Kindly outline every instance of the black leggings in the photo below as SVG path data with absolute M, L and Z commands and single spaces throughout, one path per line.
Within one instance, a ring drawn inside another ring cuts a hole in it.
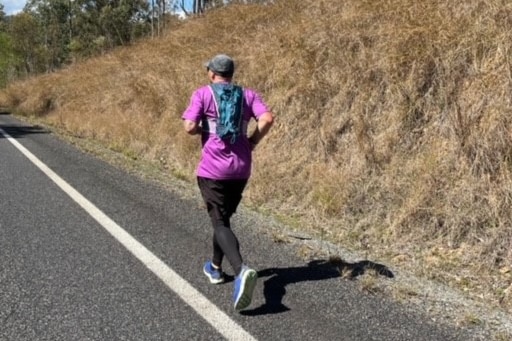
M 243 261 L 240 252 L 238 239 L 231 229 L 230 218 L 235 212 L 242 198 L 242 193 L 247 183 L 248 179 L 224 180 L 214 180 L 201 177 L 197 177 L 198 184 L 214 229 L 213 242 L 213 256 L 212 260 L 213 264 L 220 266 L 225 255 L 237 276 L 241 270 Z

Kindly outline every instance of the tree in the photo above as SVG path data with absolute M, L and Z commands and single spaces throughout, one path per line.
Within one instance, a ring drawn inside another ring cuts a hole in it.
M 8 28 L 8 32 L 11 39 L 12 52 L 20 58 L 20 63 L 18 66 L 18 74 L 24 75 L 46 71 L 46 66 L 47 52 L 42 44 L 42 36 L 39 24 L 33 16 L 23 12 L 12 17 Z
M 45 71 L 51 71 L 62 66 L 69 58 L 69 45 L 73 35 L 72 18 L 74 0 L 29 0 L 24 8 L 24 12 L 34 17 L 41 29 L 41 41 L 42 47 L 46 52 L 46 66 Z
M 160 35 L 163 30 L 165 26 L 167 13 L 166 12 L 167 8 L 166 4 L 166 0 L 151 0 L 151 16 L 150 14 L 151 22 L 151 33 L 152 37 L 156 36 L 160 36 Z
M 5 32 L 0 31 L 0 88 L 5 87 L 10 79 L 14 76 L 16 61 L 16 59 L 12 48 L 10 36 Z
M 141 13 L 147 13 L 149 7 L 147 2 L 143 0 L 119 0 L 115 1 L 110 1 L 100 9 L 99 23 L 103 34 L 111 47 L 126 44 L 134 40 L 134 33 Z
M 146 35 L 150 28 L 148 19 L 149 9 L 148 3 L 144 0 L 101 0 L 97 1 L 83 0 L 75 0 L 77 11 L 74 20 L 74 28 L 75 32 L 72 43 L 75 52 L 79 52 L 84 55 L 90 55 L 119 45 L 123 45 L 129 43 L 142 35 Z
M 15 78 L 16 74 L 16 68 L 18 60 L 16 54 L 13 49 L 12 40 L 11 36 L 7 30 L 8 28 L 8 18 L 4 11 L 4 5 L 0 3 L 0 89 L 6 86 L 10 79 Z
M 104 51 L 119 45 L 123 45 L 129 43 L 138 37 L 146 35 L 150 29 L 148 21 L 148 2 L 143 0 L 29 0 L 26 5 L 24 11 L 33 15 L 37 20 L 44 34 L 44 45 L 49 54 L 48 67 L 50 71 L 73 58 L 87 57 Z
M 4 10 L 4 6 L 1 2 L 0 5 L 0 32 L 4 31 L 5 29 L 5 22 L 6 18 Z

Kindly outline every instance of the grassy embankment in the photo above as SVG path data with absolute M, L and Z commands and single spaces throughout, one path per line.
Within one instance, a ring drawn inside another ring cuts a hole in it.
M 94 139 L 135 159 L 165 163 L 174 175 L 191 180 L 199 152 L 199 143 L 183 133 L 180 117 L 193 89 L 207 80 L 202 63 L 217 52 L 228 52 L 239 64 L 236 81 L 261 91 L 278 118 L 270 136 L 257 148 L 254 174 L 244 202 L 277 214 L 350 249 L 364 252 L 374 260 L 414 271 L 417 275 L 438 280 L 497 305 L 512 310 L 512 111 L 511 96 L 512 6 L 508 1 L 360 0 L 333 1 L 313 0 L 282 0 L 271 6 L 231 6 L 173 26 L 163 38 L 140 43 L 82 63 L 56 73 L 14 83 L 0 93 L 0 103 L 18 112 L 37 116 L 79 137 Z

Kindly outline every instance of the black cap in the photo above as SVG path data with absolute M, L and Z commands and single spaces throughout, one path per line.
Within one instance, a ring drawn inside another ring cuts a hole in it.
M 214 57 L 204 65 L 215 73 L 221 76 L 227 77 L 231 77 L 233 75 L 235 68 L 234 62 L 232 58 L 224 54 L 219 54 Z

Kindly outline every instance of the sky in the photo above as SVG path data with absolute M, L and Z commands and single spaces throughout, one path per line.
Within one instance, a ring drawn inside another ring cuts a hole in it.
M 23 10 L 23 8 L 25 5 L 27 1 L 25 0 L 0 0 L 0 3 L 4 5 L 4 12 L 8 15 L 16 14 L 17 13 Z M 191 6 L 192 0 L 186 0 L 185 3 L 188 8 L 192 7 Z
M 4 5 L 4 12 L 8 15 L 16 14 L 22 10 L 26 3 L 26 0 L 0 0 L 0 3 Z

